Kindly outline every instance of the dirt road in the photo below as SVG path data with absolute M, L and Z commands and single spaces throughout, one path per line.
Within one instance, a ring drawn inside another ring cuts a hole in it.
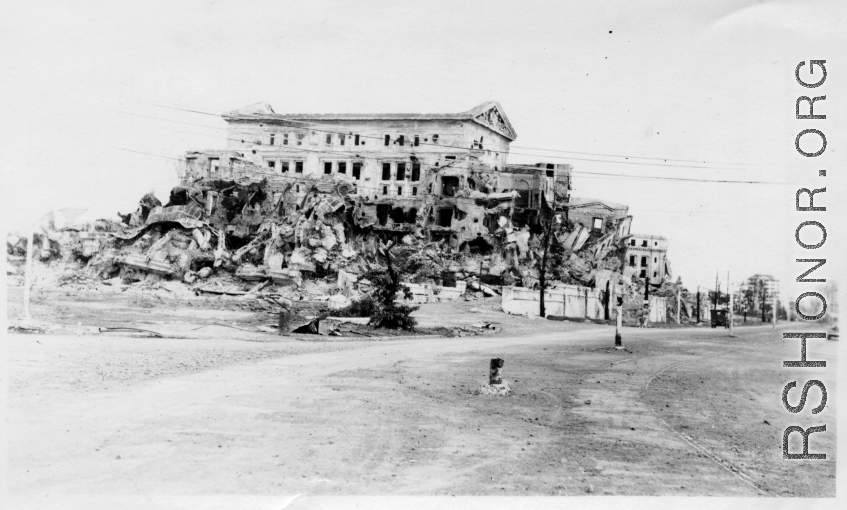
M 464 495 L 653 495 L 834 496 L 835 490 L 835 342 L 809 341 L 809 359 L 828 359 L 829 368 L 816 374 L 830 391 L 827 409 L 819 415 L 791 415 L 781 407 L 781 387 L 790 380 L 806 381 L 811 375 L 782 369 L 780 360 L 796 358 L 799 346 L 767 328 L 738 328 L 739 338 L 730 339 L 724 330 L 624 330 L 626 351 L 611 350 L 613 330 L 606 326 L 526 320 L 527 334 L 511 327 L 498 336 L 338 343 L 254 342 L 216 337 L 178 340 L 30 335 L 10 335 L 10 489 L 20 503 L 51 494 L 189 495 L 250 494 L 287 497 L 301 493 L 298 504 L 312 495 L 357 494 Z M 826 422 L 830 432 L 813 437 L 811 450 L 830 453 L 826 461 L 782 461 L 780 447 L 783 428 L 794 423 L 805 427 Z M 474 396 L 473 391 L 487 379 L 488 359 L 501 356 L 516 396 L 503 398 Z M 814 389 L 809 401 L 819 401 Z

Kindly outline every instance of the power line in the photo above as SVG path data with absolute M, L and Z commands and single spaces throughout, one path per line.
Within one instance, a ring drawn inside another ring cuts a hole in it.
M 726 168 L 696 165 L 680 165 L 676 164 L 670 165 L 663 164 L 631 161 L 623 161 L 570 157 L 532 154 L 509 151 L 510 154 L 571 160 L 589 161 L 622 164 L 676 168 L 689 168 L 723 170 L 745 170 L 736 168 Z M 514 146 L 510 144 L 509 147 L 556 152 L 603 156 L 610 157 L 620 157 L 637 159 L 653 159 L 667 161 L 700 162 L 693 160 L 685 160 L 666 158 L 650 158 L 634 156 L 582 152 Z M 337 126 L 309 121 L 305 121 L 289 119 L 284 119 L 258 114 L 239 114 L 243 116 L 259 120 L 269 120 L 277 122 L 303 124 L 311 126 L 329 126 L 337 129 Z M 220 113 L 210 113 L 195 109 L 183 108 L 148 102 L 142 103 L 164 108 L 210 116 L 221 117 Z M 469 151 L 475 150 L 463 147 L 424 142 L 419 142 L 420 145 L 430 145 L 440 147 L 449 147 Z M 351 131 L 344 131 L 309 128 L 318 131 L 346 136 Z M 383 138 L 360 134 L 359 137 L 379 140 Z M 732 165 L 731 163 L 717 163 L 721 164 Z
M 645 159 L 662 161 L 666 162 L 670 161 L 706 164 L 710 164 L 750 166 L 759 166 L 755 164 L 741 163 L 735 163 L 705 160 L 682 159 L 614 154 L 599 153 L 552 149 L 514 145 L 510 144 L 510 148 L 514 148 L 541 151 L 574 154 L 616 157 L 631 159 Z M 200 113 L 215 116 L 221 116 L 224 111 L 198 107 L 186 107 L 182 105 L 141 101 L 139 101 L 145 104 L 162 107 L 175 108 L 173 109 L 193 108 L 193 110 L 182 110 L 194 113 Z M 306 121 L 296 121 L 318 125 L 327 125 Z M 200 110 L 206 110 L 202 113 Z
M 614 176 L 636 179 L 667 180 L 680 181 L 700 182 L 723 183 L 750 184 L 757 184 L 780 185 L 786 184 L 781 182 L 765 181 L 724 180 L 687 178 L 677 177 L 655 176 L 632 176 L 621 174 L 616 174 L 601 172 L 582 171 L 572 170 L 573 173 Z M 525 165 L 509 165 L 512 167 L 537 169 L 537 167 Z

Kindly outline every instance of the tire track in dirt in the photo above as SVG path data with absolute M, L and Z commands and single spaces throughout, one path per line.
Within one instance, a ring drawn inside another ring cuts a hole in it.
M 654 416 L 668 429 L 692 447 L 698 452 L 711 460 L 740 480 L 754 489 L 763 496 L 781 496 L 759 488 L 748 474 L 707 447 L 701 444 L 689 435 L 676 430 L 661 417 L 657 412 L 654 406 L 642 398 L 650 408 Z M 741 346 L 710 355 L 700 356 L 695 359 L 674 363 L 663 368 L 653 374 L 644 385 L 643 391 L 647 392 L 651 383 L 655 378 L 664 373 L 680 367 L 741 350 Z

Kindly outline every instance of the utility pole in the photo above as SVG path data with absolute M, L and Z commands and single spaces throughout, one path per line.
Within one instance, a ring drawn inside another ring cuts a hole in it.
M 681 324 L 681 288 L 679 279 L 678 278 L 677 287 L 677 315 L 676 319 L 678 324 Z
M 32 276 L 32 261 L 34 237 L 34 229 L 30 229 L 28 235 L 26 257 L 25 274 L 23 304 L 23 320 L 27 322 L 31 321 L 32 318 L 30 312 L 30 291 Z
M 646 326 L 649 320 L 650 307 L 649 294 L 649 278 L 645 276 L 645 294 L 644 298 L 645 302 L 645 306 L 643 307 L 644 311 L 644 326 Z
M 696 320 L 698 325 L 701 321 L 700 310 L 701 306 L 700 297 L 700 288 L 699 284 L 697 288 L 696 309 Z
M 604 320 L 608 321 L 610 318 L 610 280 L 607 280 L 606 285 L 604 300 Z
M 773 292 L 772 310 L 772 329 L 775 329 L 776 324 L 777 320 L 777 292 Z
M 716 277 L 715 296 L 713 305 L 713 309 L 717 311 L 717 307 L 719 299 L 720 290 L 718 276 L 717 271 L 716 273 Z
M 730 288 L 730 275 L 728 270 L 727 275 L 727 292 L 729 296 L 729 309 L 728 313 L 729 327 L 729 336 L 734 338 L 733 329 L 733 294 Z

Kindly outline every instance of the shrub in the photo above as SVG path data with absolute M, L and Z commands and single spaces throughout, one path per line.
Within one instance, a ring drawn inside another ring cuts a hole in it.
M 341 317 L 370 317 L 374 315 L 378 306 L 376 301 L 370 296 L 365 296 L 358 300 L 353 300 L 350 305 L 346 307 L 333 312 L 333 315 Z
M 405 305 L 399 305 L 395 304 L 389 307 L 379 307 L 371 317 L 370 325 L 374 327 L 389 328 L 400 328 L 413 332 L 417 324 L 416 319 L 410 315 L 419 308 Z

